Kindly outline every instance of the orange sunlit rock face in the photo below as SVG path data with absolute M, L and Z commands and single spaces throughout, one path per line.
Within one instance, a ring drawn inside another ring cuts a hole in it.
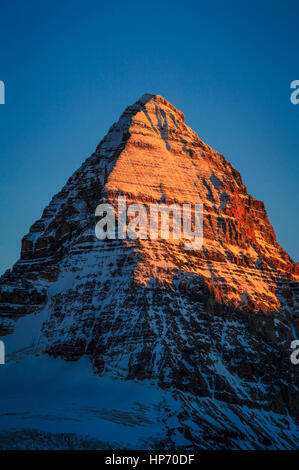
M 89 358 L 95 373 L 121 378 L 153 381 L 161 387 L 174 390 L 175 395 L 188 392 L 186 404 L 190 397 L 208 397 L 231 406 L 245 405 L 247 409 L 260 408 L 299 417 L 298 382 L 299 368 L 294 368 L 289 358 L 290 344 L 299 333 L 298 312 L 298 277 L 295 264 L 277 242 L 263 204 L 248 195 L 239 173 L 222 156 L 207 145 L 184 123 L 184 116 L 161 96 L 146 95 L 128 107 L 99 144 L 96 150 L 69 179 L 60 192 L 56 194 L 22 241 L 21 256 L 17 263 L 0 278 L 0 335 L 12 340 L 9 360 L 44 353 L 73 362 L 84 356 Z M 120 198 L 126 196 L 128 207 L 132 202 L 144 204 L 147 209 L 153 204 L 203 204 L 204 234 L 202 247 L 198 250 L 186 250 L 183 239 L 100 239 L 94 234 L 98 219 L 95 211 L 102 202 L 110 202 L 116 209 Z M 189 402 L 186 416 L 201 422 L 197 404 L 192 410 Z M 183 417 L 179 427 L 186 429 Z
M 170 286 L 178 271 L 201 276 L 216 296 L 218 301 L 250 310 L 268 312 L 275 311 L 280 307 L 279 294 L 280 285 L 285 278 L 297 280 L 295 264 L 277 242 L 263 203 L 248 195 L 240 175 L 223 156 L 201 141 L 195 132 L 185 124 L 183 114 L 159 95 L 144 95 L 135 106 L 127 108 L 123 116 L 129 117 L 130 121 L 127 140 L 115 163 L 106 183 L 106 189 L 110 202 L 115 203 L 117 194 L 125 195 L 128 201 L 141 203 L 147 206 L 151 203 L 165 203 L 169 205 L 173 203 L 204 203 L 204 242 L 201 250 L 191 252 L 185 250 L 183 244 L 173 240 L 140 240 L 138 246 L 141 256 L 135 270 L 135 281 L 146 286 L 154 277 L 160 283 Z M 112 142 L 119 131 L 117 124 L 110 136 Z

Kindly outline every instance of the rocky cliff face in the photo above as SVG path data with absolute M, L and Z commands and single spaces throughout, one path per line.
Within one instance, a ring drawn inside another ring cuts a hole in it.
M 201 400 L 209 400 L 213 403 L 224 403 L 242 418 L 243 409 L 261 410 L 278 414 L 275 427 L 282 429 L 283 416 L 291 416 L 295 421 L 299 419 L 298 394 L 299 370 L 290 363 L 290 344 L 299 334 L 298 285 L 298 268 L 277 242 L 263 203 L 249 196 L 240 175 L 225 158 L 203 142 L 184 122 L 184 115 L 159 95 L 144 95 L 138 102 L 128 107 L 98 146 L 94 154 L 87 159 L 45 209 L 40 220 L 35 223 L 23 240 L 20 260 L 0 280 L 0 334 L 5 338 L 13 337 L 20 318 L 27 319 L 26 339 L 9 350 L 9 360 L 20 360 L 29 354 L 38 355 L 44 353 L 72 362 L 88 355 L 96 374 L 135 380 L 147 379 L 180 396 L 184 405 L 181 414 L 181 431 L 192 444 L 201 443 L 198 432 L 184 424 L 189 418 L 198 425 L 208 412 Z M 128 203 L 141 203 L 148 207 L 153 203 L 203 204 L 204 240 L 202 250 L 186 251 L 182 240 L 98 240 L 95 236 L 95 209 L 100 202 L 109 202 L 116 207 L 119 194 L 127 197 Z M 269 432 L 260 430 L 255 436 L 261 447 Z M 228 437 L 229 446 L 238 438 L 238 425 L 234 437 Z M 294 436 L 287 439 L 291 447 L 299 443 Z M 210 404 L 210 413 L 219 418 L 219 411 L 213 411 Z

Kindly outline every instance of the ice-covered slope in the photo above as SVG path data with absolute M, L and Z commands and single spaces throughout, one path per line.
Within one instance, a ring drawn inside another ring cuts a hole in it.
M 27 357 L 21 361 L 10 363 L 8 368 L 0 368 L 0 377 L 2 386 L 0 405 L 0 449 L 15 448 L 69 448 L 73 446 L 86 448 L 123 449 L 171 449 L 175 448 L 188 449 L 193 447 L 209 449 L 261 449 L 298 448 L 299 444 L 298 429 L 292 417 L 236 405 L 230 405 L 211 398 L 197 398 L 192 394 L 163 390 L 152 381 L 126 381 L 106 376 L 99 377 L 93 374 L 88 360 L 84 357 L 74 363 L 43 356 L 37 357 Z
M 148 380 L 163 390 L 182 397 L 186 424 L 183 434 L 188 436 L 191 444 L 200 443 L 201 432 L 196 422 L 214 416 L 213 406 L 227 410 L 221 418 L 221 426 L 229 426 L 229 413 L 240 413 L 249 430 L 255 428 L 251 413 L 273 423 L 273 441 L 286 445 L 277 435 L 285 419 L 298 420 L 298 370 L 290 363 L 290 344 L 299 334 L 297 267 L 277 242 L 263 204 L 248 194 L 239 174 L 222 156 L 207 145 L 184 123 L 184 115 L 159 95 L 144 95 L 138 102 L 127 108 L 117 123 L 113 125 L 92 156 L 87 159 L 45 209 L 41 217 L 22 240 L 21 259 L 0 279 L 0 333 L 6 344 L 7 368 L 16 361 L 23 361 L 32 356 L 46 354 L 69 361 L 77 361 L 87 356 L 96 374 L 120 380 Z M 98 240 L 95 236 L 95 209 L 100 202 L 106 201 L 116 205 L 118 195 L 126 195 L 128 202 L 155 203 L 204 203 L 204 244 L 200 251 L 185 251 L 183 242 L 176 240 Z M 253 440 L 245 433 L 242 446 L 252 445 Z M 241 428 L 236 417 L 234 427 Z M 292 429 L 294 446 L 296 432 Z

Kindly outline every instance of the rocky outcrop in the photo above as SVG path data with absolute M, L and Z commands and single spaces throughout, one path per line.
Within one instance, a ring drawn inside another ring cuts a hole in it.
M 26 354 L 46 353 L 73 362 L 85 355 L 89 357 L 97 374 L 117 376 L 124 379 L 155 380 L 163 389 L 176 390 L 189 397 L 214 399 L 230 405 L 262 409 L 299 418 L 298 397 L 298 370 L 290 362 L 290 345 L 295 335 L 299 336 L 298 287 L 298 267 L 277 242 L 263 203 L 249 196 L 240 175 L 223 156 L 204 143 L 184 122 L 184 115 L 159 95 L 144 95 L 138 102 L 128 107 L 98 146 L 94 154 L 86 160 L 49 204 L 23 240 L 20 260 L 0 280 L 0 335 L 11 335 L 20 316 L 40 322 L 39 334 L 29 337 L 27 346 L 10 352 L 10 360 Z M 98 240 L 95 236 L 95 209 L 100 202 L 106 201 L 116 206 L 119 195 L 126 196 L 128 203 L 141 203 L 148 207 L 153 203 L 203 204 L 204 228 L 204 243 L 200 251 L 186 251 L 182 240 Z

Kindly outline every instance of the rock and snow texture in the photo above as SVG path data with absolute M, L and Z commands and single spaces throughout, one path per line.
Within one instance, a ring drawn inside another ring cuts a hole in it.
M 128 107 L 94 152 L 71 177 L 61 191 L 55 196 L 23 240 L 20 260 L 0 278 L 0 334 L 6 345 L 8 368 L 31 357 L 49 355 L 54 361 L 81 361 L 87 357 L 97 380 L 109 377 L 125 384 L 124 380 L 138 381 L 142 405 L 142 384 L 149 383 L 163 394 L 176 397 L 177 408 L 170 399 L 161 415 L 165 431 L 157 431 L 164 446 L 183 445 L 245 447 L 298 447 L 299 402 L 298 397 L 299 368 L 292 365 L 290 359 L 290 343 L 299 337 L 298 268 L 277 242 L 263 204 L 248 194 L 239 174 L 225 158 L 203 142 L 184 122 L 184 115 L 159 95 L 144 95 L 138 102 Z M 183 240 L 98 240 L 95 236 L 95 209 L 99 203 L 105 201 L 117 206 L 118 195 L 126 196 L 128 204 L 135 202 L 148 206 L 153 203 L 204 204 L 204 244 L 200 251 L 185 251 Z M 100 398 L 99 409 L 105 409 L 105 397 Z M 116 430 L 114 442 L 120 441 Z

